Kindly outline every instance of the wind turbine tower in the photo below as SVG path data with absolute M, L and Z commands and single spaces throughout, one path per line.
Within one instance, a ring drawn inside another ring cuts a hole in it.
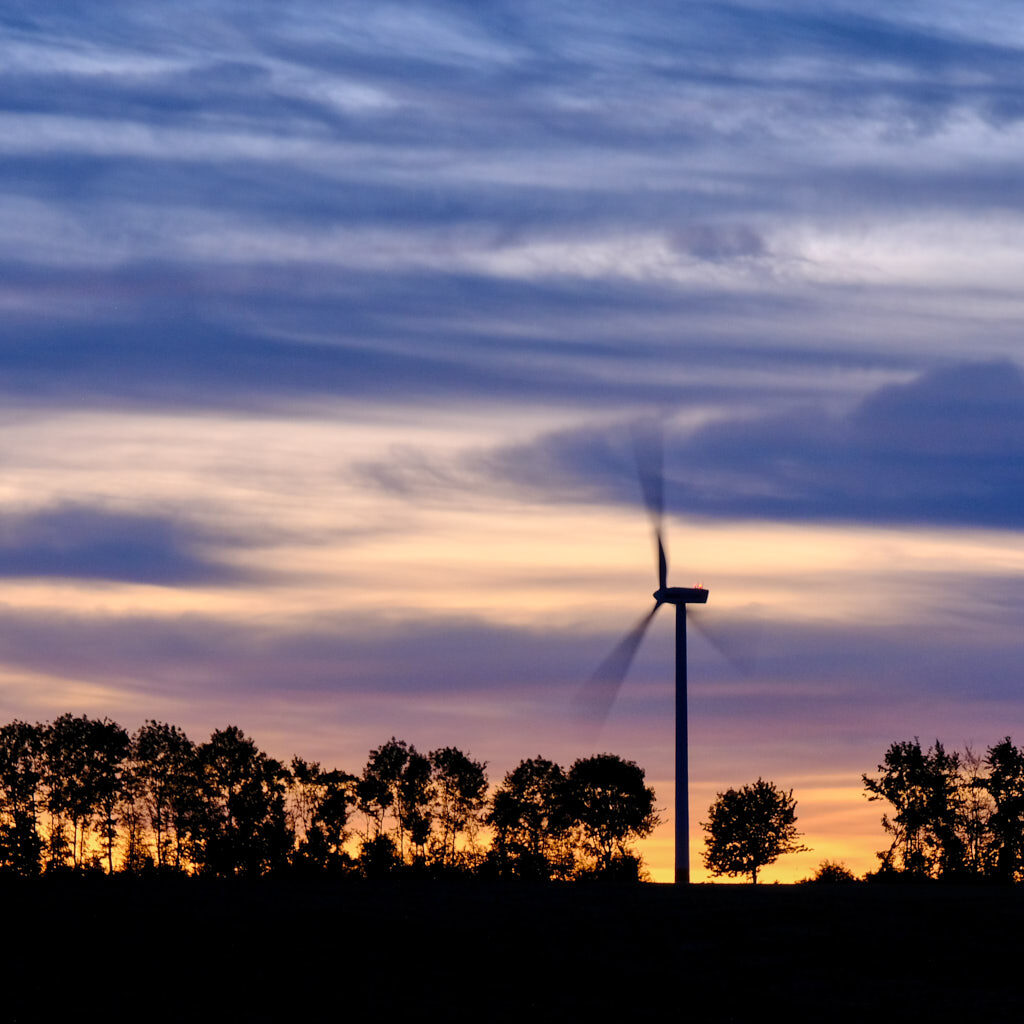
M 703 604 L 707 602 L 709 591 L 701 587 L 688 588 L 665 588 L 660 603 L 675 604 L 675 789 L 674 812 L 674 879 L 677 884 L 689 884 L 690 876 L 688 824 L 689 820 L 688 779 L 687 652 L 687 627 L 686 604 Z M 654 598 L 659 599 L 657 591 Z

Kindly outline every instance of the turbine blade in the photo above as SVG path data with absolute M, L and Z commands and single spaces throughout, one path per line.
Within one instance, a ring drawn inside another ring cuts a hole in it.
M 664 474 L 663 470 L 664 452 L 663 432 L 660 421 L 651 419 L 635 423 L 632 429 L 634 451 L 641 492 L 650 517 L 657 546 L 659 589 L 667 587 L 667 558 L 663 538 L 664 498 Z
M 639 480 L 644 501 L 652 520 L 655 531 L 660 533 L 664 510 L 663 436 L 660 422 L 652 419 L 635 423 L 632 428 L 634 452 Z
M 660 604 L 655 604 L 654 608 L 641 618 L 604 660 L 580 690 L 574 702 L 578 719 L 598 728 L 605 722 L 642 639 Z
M 743 675 L 750 675 L 755 668 L 762 625 L 756 621 L 723 622 L 717 614 L 714 625 L 710 625 L 702 608 L 690 606 L 687 611 L 687 621 L 694 626 L 711 645 L 735 669 Z

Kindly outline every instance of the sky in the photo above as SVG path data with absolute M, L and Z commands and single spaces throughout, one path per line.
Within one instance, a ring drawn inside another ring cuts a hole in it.
M 150 718 L 179 724 L 197 741 L 232 723 L 280 759 L 296 753 L 354 772 L 392 734 L 425 751 L 452 744 L 487 762 L 493 783 L 527 756 L 572 760 L 605 749 L 644 767 L 666 822 L 642 850 L 655 880 L 672 877 L 672 615 L 657 616 L 602 731 L 588 734 L 573 716 L 573 696 L 651 602 L 657 564 L 631 452 L 631 424 L 655 418 L 664 429 L 669 583 L 711 592 L 690 645 L 691 851 L 700 881 L 701 822 L 716 793 L 763 777 L 794 793 L 807 852 L 763 872 L 766 881 L 807 877 L 824 858 L 868 871 L 886 840 L 861 783 L 891 743 L 915 737 L 981 752 L 1007 735 L 1024 740 L 1019 659 L 1024 578 L 1024 178 L 1024 15 L 1012 6 L 944 0 L 699 3 L 230 2 L 7 2 L 0 14 L 0 719 L 49 720 L 69 710 L 137 727 Z

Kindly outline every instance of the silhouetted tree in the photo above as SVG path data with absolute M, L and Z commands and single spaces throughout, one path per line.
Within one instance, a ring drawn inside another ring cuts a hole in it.
M 268 757 L 234 725 L 213 733 L 209 741 L 196 748 L 200 782 L 200 798 L 188 821 L 193 860 L 202 871 L 220 875 L 260 875 L 284 866 L 293 845 L 293 836 L 288 826 L 284 801 L 288 772 L 281 763 Z
M 91 750 L 89 779 L 98 818 L 98 829 L 105 847 L 108 873 L 113 873 L 114 867 L 113 855 L 118 835 L 118 812 L 122 802 L 123 791 L 122 776 L 130 744 L 129 736 L 126 730 L 116 723 L 107 719 L 90 721 L 88 726 L 87 743 Z
M 659 822 L 654 803 L 655 791 L 645 785 L 644 771 L 635 763 L 612 754 L 604 753 L 576 760 L 568 772 L 566 788 L 566 806 L 569 817 L 579 830 L 579 842 L 584 855 L 591 858 L 594 875 L 620 878 L 638 874 L 639 861 L 629 846 L 636 841 L 650 834 Z
M 369 840 L 385 833 L 385 823 L 388 816 L 396 817 L 397 792 L 401 774 L 408 760 L 408 745 L 392 737 L 387 743 L 371 751 L 356 788 L 358 807 L 366 817 L 367 823 L 364 838 Z
M 380 834 L 372 838 L 364 839 L 360 846 L 359 867 L 365 877 L 370 878 L 376 878 L 395 872 L 402 864 L 397 848 L 392 838 L 385 834 Z
M 964 838 L 963 794 L 959 755 L 947 753 L 938 740 L 929 751 L 922 751 L 919 740 L 891 744 L 878 770 L 883 774 L 877 779 L 861 776 L 871 800 L 885 799 L 896 809 L 893 818 L 883 815 L 883 828 L 893 836 L 893 842 L 888 851 L 878 853 L 884 869 L 902 872 L 914 877 L 951 877 L 963 873 L 966 859 L 966 846 Z
M 989 749 L 985 761 L 989 773 L 982 783 L 994 801 L 995 807 L 988 821 L 990 836 L 990 852 L 993 874 L 1005 882 L 1020 880 L 1024 868 L 1024 750 L 1016 748 L 1008 735 L 1004 740 Z
M 979 875 L 989 873 L 990 865 L 989 823 L 994 809 L 994 803 L 986 788 L 984 775 L 985 761 L 968 746 L 961 759 L 959 784 L 965 870 L 970 874 Z
M 792 793 L 780 790 L 772 783 L 759 778 L 755 783 L 718 794 L 715 802 L 709 809 L 708 820 L 701 825 L 707 833 L 704 862 L 713 875 L 750 875 L 752 883 L 756 884 L 758 872 L 762 867 L 773 864 L 781 855 L 808 850 L 798 840 L 801 835 L 796 827 L 795 802 Z
M 133 776 L 143 802 L 154 845 L 155 862 L 158 868 L 181 867 L 189 818 L 198 808 L 200 783 L 195 744 L 176 726 L 148 719 L 133 736 L 131 757 Z
M 825 860 L 821 862 L 814 876 L 806 881 L 825 884 L 846 884 L 858 881 L 856 877 L 842 862 Z
M 542 757 L 525 760 L 507 774 L 493 795 L 486 821 L 493 829 L 493 843 L 488 859 L 500 875 L 537 879 L 564 878 L 570 875 L 575 864 L 570 841 L 571 819 L 567 808 L 565 771 L 557 764 Z
M 28 875 L 38 872 L 41 858 L 40 815 L 46 816 L 46 867 L 136 872 L 153 868 L 219 875 L 261 875 L 289 865 L 307 872 L 351 869 L 349 815 L 354 804 L 367 816 L 358 867 L 369 876 L 428 863 L 447 870 L 480 866 L 476 837 L 485 824 L 493 827 L 494 841 L 485 864 L 499 874 L 542 879 L 582 877 L 639 878 L 640 860 L 628 847 L 657 824 L 652 795 L 638 766 L 608 753 L 578 760 L 569 773 L 543 757 L 525 761 L 505 776 L 488 808 L 486 766 L 454 747 L 440 747 L 426 756 L 396 737 L 371 752 L 360 779 L 295 756 L 289 769 L 260 750 L 234 725 L 218 731 L 198 747 L 176 726 L 149 720 L 130 737 L 116 722 L 66 714 L 49 724 L 29 725 L 18 720 L 0 728 L 0 868 Z
M 356 782 L 355 788 L 357 809 L 364 815 L 363 843 L 369 842 L 385 834 L 385 821 L 394 800 L 390 785 L 384 776 L 367 765 L 364 769 L 362 775 Z
M 108 719 L 98 720 L 64 714 L 43 730 L 43 783 L 49 815 L 48 858 L 50 868 L 64 866 L 69 850 L 73 867 L 80 868 L 86 864 L 86 840 L 90 825 L 98 819 L 100 835 L 106 850 L 108 870 L 113 871 L 113 851 L 117 833 L 117 809 L 120 798 L 120 777 L 128 746 L 128 736 L 124 729 Z M 70 825 L 72 832 L 70 846 L 64 830 Z
M 122 844 L 122 870 L 129 873 L 137 873 L 154 863 L 146 844 L 147 819 L 145 811 L 144 793 L 141 782 L 136 772 L 135 762 L 129 755 L 121 776 L 121 795 L 119 812 Z
M 343 848 L 349 836 L 347 829 L 349 810 L 355 800 L 355 778 L 340 770 L 323 771 L 318 762 L 308 762 L 297 756 L 291 761 L 290 784 L 294 822 L 293 829 L 299 838 L 293 861 L 299 866 L 323 871 L 340 869 L 349 863 Z
M 430 752 L 429 757 L 433 795 L 433 817 L 438 827 L 435 848 L 435 861 L 446 867 L 457 865 L 460 856 L 457 847 L 458 836 L 465 831 L 472 847 L 481 824 L 485 805 L 487 782 L 485 764 L 474 760 L 455 747 L 446 747 Z
M 90 754 L 87 743 L 87 718 L 83 716 L 77 718 L 67 713 L 42 728 L 42 781 L 48 818 L 46 842 L 47 870 L 64 868 L 70 855 L 73 867 L 79 865 L 87 821 L 93 809 L 86 781 L 87 766 Z M 73 829 L 70 844 L 66 832 L 69 825 Z
M 408 760 L 401 774 L 397 796 L 399 832 L 399 853 L 403 853 L 401 843 L 404 835 L 408 834 L 412 861 L 422 863 L 425 859 L 426 846 L 430 838 L 432 826 L 432 813 L 430 809 L 433 798 L 430 763 L 427 757 L 419 753 L 410 744 Z
M 411 844 L 413 856 L 421 858 L 431 830 L 430 803 L 432 796 L 429 759 L 417 752 L 415 747 L 393 737 L 388 742 L 370 752 L 369 759 L 356 786 L 357 802 L 367 819 L 366 840 L 384 834 L 386 818 L 391 817 L 396 848 L 400 859 L 404 860 L 406 838 Z
M 20 875 L 28 877 L 39 873 L 42 844 L 37 828 L 38 801 L 41 777 L 42 727 L 16 720 L 0 728 L 0 865 Z

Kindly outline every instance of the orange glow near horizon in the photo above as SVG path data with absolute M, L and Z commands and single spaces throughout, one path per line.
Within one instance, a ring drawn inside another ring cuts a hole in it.
M 78 414 L 15 421 L 5 433 L 3 498 L 14 511 L 79 502 L 116 513 L 187 519 L 196 551 L 235 574 L 206 583 L 161 585 L 50 577 L 5 579 L 5 605 L 26 618 L 70 628 L 127 623 L 124 641 L 139 621 L 249 630 L 249 637 L 379 635 L 385 647 L 410 624 L 443 632 L 452 624 L 521 631 L 523 683 L 532 684 L 529 640 L 561 642 L 577 653 L 555 662 L 545 693 L 569 698 L 651 601 L 657 562 L 642 508 L 576 501 L 544 503 L 498 479 L 481 479 L 459 459 L 469 435 L 477 445 L 508 443 L 570 422 L 538 413 L 519 422 L 516 437 L 475 410 L 435 418 L 432 430 L 416 432 L 417 454 L 403 447 L 411 421 L 332 408 L 320 419 Z M 0 676 L 0 688 L 13 717 L 44 718 L 68 711 L 124 719 L 129 726 L 150 717 L 174 721 L 198 735 L 233 721 L 281 758 L 297 753 L 356 771 L 370 748 L 395 733 L 420 746 L 458 743 L 504 773 L 520 758 L 542 754 L 565 764 L 583 753 L 581 742 L 547 704 L 530 706 L 535 690 L 500 692 L 489 679 L 459 681 L 453 691 L 374 693 L 366 655 L 338 648 L 335 689 L 318 679 L 307 686 L 301 659 L 277 689 L 249 693 L 233 675 L 250 646 L 178 666 L 173 649 L 155 677 L 141 663 L 90 668 L 72 652 L 52 669 L 11 660 Z M 756 613 L 771 625 L 914 628 L 952 618 L 948 578 L 977 581 L 1024 574 L 1024 541 L 1017 532 L 692 520 L 669 516 L 665 523 L 670 585 L 698 579 L 711 591 L 707 615 Z M 764 872 L 764 880 L 806 878 L 823 859 L 842 860 L 858 875 L 875 867 L 874 851 L 885 846 L 877 805 L 868 805 L 858 787 L 858 770 L 836 779 L 826 728 L 809 735 L 799 754 L 760 732 L 754 745 L 738 735 L 759 723 L 743 720 L 727 738 L 708 741 L 695 777 L 749 783 L 759 773 L 796 792 L 799 825 L 812 852 L 785 857 Z M 601 742 L 647 769 L 663 808 L 671 808 L 670 726 L 665 717 L 673 670 L 667 662 L 662 673 L 628 680 Z M 691 699 L 731 701 L 742 717 L 749 702 L 777 696 L 813 706 L 814 678 L 788 678 L 785 667 L 771 675 L 705 681 L 691 671 Z M 691 794 L 691 854 L 694 881 L 704 879 L 699 821 L 715 796 L 714 785 L 697 782 Z M 654 880 L 671 877 L 671 823 L 640 846 Z M 411 493 L 378 487 L 363 471 L 374 460 L 412 474 Z M 932 727 L 923 716 L 872 726 L 899 730 L 886 743 Z M 1012 721 L 978 737 L 950 737 L 950 743 L 992 742 L 1013 728 Z M 859 771 L 871 771 L 885 745 L 865 749 Z M 988 597 L 980 594 L 974 630 L 989 628 L 981 611 Z
M 758 883 L 791 883 L 812 877 L 823 861 L 841 862 L 858 878 L 878 867 L 875 851 L 886 848 L 887 840 L 880 823 L 882 811 L 880 805 L 866 801 L 863 789 L 850 785 L 828 784 L 831 780 L 824 776 L 794 788 L 797 805 L 797 825 L 802 834 L 800 841 L 811 849 L 806 852 L 785 855 L 758 872 Z M 702 855 L 706 836 L 699 823 L 724 786 L 709 787 L 698 784 L 691 787 L 691 816 L 690 839 L 691 883 L 749 884 L 749 877 L 714 876 L 704 866 Z M 668 815 L 652 836 L 637 845 L 653 882 L 673 882 L 674 849 L 672 821 Z M 655 786 L 663 805 L 671 807 L 674 799 L 671 782 L 660 782 Z

